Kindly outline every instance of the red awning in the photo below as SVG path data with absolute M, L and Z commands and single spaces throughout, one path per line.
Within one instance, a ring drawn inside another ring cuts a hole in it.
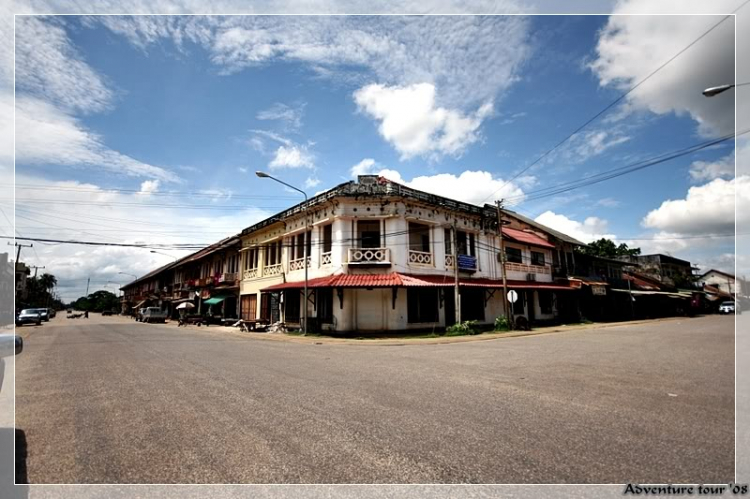
M 378 288 L 401 287 L 447 287 L 454 286 L 454 277 L 447 275 L 412 275 L 397 273 L 390 273 L 386 274 L 341 274 L 308 280 L 308 288 Z M 568 290 L 577 289 L 581 286 L 573 282 L 561 283 L 525 281 L 518 281 L 508 280 L 507 287 L 515 289 L 535 289 Z M 459 286 L 465 287 L 502 288 L 502 280 L 485 278 L 459 278 Z M 304 287 L 304 281 L 297 281 L 277 284 L 263 289 L 260 291 L 278 291 L 288 289 L 300 289 Z
M 554 249 L 556 247 L 544 239 L 532 233 L 510 228 L 503 227 L 502 231 L 504 236 L 517 242 L 536 246 Z

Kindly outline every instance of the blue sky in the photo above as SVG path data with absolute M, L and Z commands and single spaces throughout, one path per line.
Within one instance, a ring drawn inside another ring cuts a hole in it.
M 370 18 L 320 17 L 192 17 L 16 18 L 16 224 L 20 235 L 110 241 L 213 242 L 297 201 L 297 195 L 252 174 L 265 169 L 312 194 L 353 178 L 356 173 L 377 173 L 418 188 L 479 204 L 504 197 L 514 209 L 586 241 L 606 235 L 650 251 L 668 252 L 706 266 L 734 267 L 732 238 L 703 239 L 699 236 L 732 232 L 735 183 L 748 181 L 746 176 L 735 178 L 732 142 L 560 196 L 525 202 L 528 193 L 731 133 L 733 93 L 707 99 L 699 94 L 704 87 L 734 80 L 732 53 L 717 57 L 717 47 L 733 38 L 733 26 L 726 22 L 606 114 L 520 176 L 513 176 L 722 18 L 712 16 L 679 18 L 501 16 L 495 17 Z M 93 252 L 42 246 L 28 257 L 46 261 L 50 270 L 71 281 L 67 293 L 76 294 L 84 277 L 94 273 L 98 283 L 122 280 L 121 271 L 138 273 L 170 259 L 141 250 L 98 249 Z

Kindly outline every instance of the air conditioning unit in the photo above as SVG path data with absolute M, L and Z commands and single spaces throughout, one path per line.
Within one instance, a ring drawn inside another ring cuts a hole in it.
M 526 280 L 529 281 L 536 281 L 536 274 L 534 273 L 528 273 L 526 277 Z

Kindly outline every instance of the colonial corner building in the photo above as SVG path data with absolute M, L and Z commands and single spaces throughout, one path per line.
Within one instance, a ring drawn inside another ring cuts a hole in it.
M 149 304 L 168 309 L 175 317 L 177 304 L 191 301 L 193 312 L 226 321 L 244 320 L 286 323 L 287 327 L 299 327 L 307 306 L 308 329 L 342 334 L 441 329 L 460 321 L 472 320 L 488 325 L 506 314 L 535 323 L 559 320 L 579 320 L 582 315 L 607 315 L 612 307 L 633 314 L 632 292 L 642 293 L 641 302 L 658 298 L 659 288 L 638 288 L 644 282 L 623 274 L 624 262 L 602 259 L 574 251 L 585 244 L 514 212 L 504 210 L 501 239 L 497 207 L 490 205 L 478 206 L 418 191 L 377 176 L 367 175 L 337 186 L 182 259 L 155 270 L 123 287 L 123 312 Z M 511 305 L 503 293 L 502 257 L 504 253 L 507 288 L 516 292 L 518 299 Z M 306 266 L 308 295 L 303 296 Z M 460 299 L 454 298 L 457 281 Z

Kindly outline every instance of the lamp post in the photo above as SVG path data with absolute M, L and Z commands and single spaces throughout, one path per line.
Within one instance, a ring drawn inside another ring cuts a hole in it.
M 176 261 L 180 258 L 175 257 L 175 256 L 160 252 L 159 252 L 155 250 L 150 250 L 150 253 L 157 254 L 165 256 L 167 256 L 174 259 Z
M 305 204 L 303 208 L 305 224 L 305 235 L 303 243 L 303 256 L 304 278 L 304 289 L 303 294 L 304 298 L 302 306 L 303 318 L 302 316 L 301 330 L 303 335 L 305 335 L 307 331 L 307 316 L 308 284 L 308 256 L 307 252 L 308 242 L 308 238 L 310 238 L 307 210 L 307 204 L 308 198 L 306 193 L 302 190 L 278 179 L 262 171 L 256 171 L 256 175 L 260 178 L 268 178 L 288 187 L 299 192 L 304 196 Z
M 701 93 L 706 97 L 712 97 L 733 88 L 741 86 L 749 85 L 750 83 L 750 82 L 735 84 L 726 84 L 708 88 Z

